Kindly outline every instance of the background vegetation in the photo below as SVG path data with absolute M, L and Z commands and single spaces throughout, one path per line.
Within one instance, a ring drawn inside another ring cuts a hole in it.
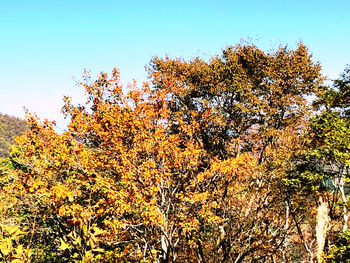
M 26 123 L 25 121 L 18 118 L 3 114 L 0 113 L 0 157 L 7 157 L 9 153 L 9 148 L 14 142 L 14 138 L 24 133 L 24 132 L 26 128 Z

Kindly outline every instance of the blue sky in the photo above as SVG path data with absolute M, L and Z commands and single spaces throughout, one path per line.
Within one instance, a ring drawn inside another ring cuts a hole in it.
M 33 0 L 1 1 L 0 12 L 0 93 L 1 97 L 0 112 L 18 116 L 24 116 L 23 105 L 43 118 L 58 120 L 63 125 L 60 109 L 62 105 L 62 94 L 70 95 L 78 101 L 82 98 L 82 90 L 76 87 L 73 77 L 79 80 L 85 68 L 91 70 L 94 77 L 101 71 L 110 72 L 114 66 L 120 69 L 122 82 L 126 84 L 133 79 L 140 81 L 146 80 L 145 67 L 153 56 L 181 57 L 188 59 L 197 56 L 208 58 L 217 54 L 225 47 L 239 43 L 241 39 L 248 40 L 264 50 L 275 50 L 280 44 L 295 48 L 298 41 L 303 41 L 313 54 L 315 61 L 320 61 L 323 67 L 323 73 L 331 78 L 336 78 L 350 62 L 350 1 L 312 0 L 277 1 L 223 0 L 152 1 L 64 0 L 39 1 Z

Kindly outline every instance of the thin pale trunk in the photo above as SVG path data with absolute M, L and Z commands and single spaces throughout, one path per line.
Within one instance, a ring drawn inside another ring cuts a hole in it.
M 344 189 L 344 180 L 343 176 L 342 176 L 339 183 L 339 187 L 343 203 L 343 221 L 344 219 L 343 227 L 342 231 L 346 231 L 347 230 L 348 220 L 349 218 L 346 204 L 347 202 L 347 200 Z
M 328 213 L 329 215 L 329 209 L 327 203 L 321 195 L 319 198 L 319 204 L 317 209 L 316 224 L 316 231 L 317 249 L 316 254 L 317 258 L 317 262 L 321 263 L 322 261 L 322 255 L 324 251 L 325 243 L 327 235 L 329 224 L 329 218 Z
M 169 262 L 169 244 L 168 244 L 166 236 L 163 233 L 161 236 L 161 245 L 163 253 L 162 263 L 163 262 Z
M 289 205 L 287 201 L 285 201 L 286 207 L 286 211 L 285 215 L 286 219 L 284 229 L 286 234 L 289 228 L 289 219 L 290 213 L 289 215 L 290 209 Z M 287 243 L 283 243 L 282 246 L 283 246 L 282 253 L 283 262 L 287 262 L 286 253 L 286 249 Z M 288 243 L 288 238 L 287 241 Z

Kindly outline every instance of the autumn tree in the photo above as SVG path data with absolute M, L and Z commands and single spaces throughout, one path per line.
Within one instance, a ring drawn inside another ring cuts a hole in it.
M 111 75 L 102 73 L 93 81 L 87 72 L 81 84 L 86 94 L 86 103 L 74 105 L 70 97 L 66 97 L 62 112 L 70 121 L 65 133 L 56 133 L 53 122 L 41 120 L 28 112 L 28 129 L 24 135 L 16 139 L 17 143 L 8 161 L 10 169 L 4 173 L 2 195 L 11 197 L 16 205 L 11 211 L 19 231 L 19 238 L 8 241 L 6 232 L 2 241 L 13 244 L 10 256 L 20 254 L 19 260 L 38 262 L 278 262 L 300 261 L 312 258 L 308 254 L 312 250 L 301 226 L 304 214 L 296 206 L 301 195 L 292 185 L 297 182 L 296 161 L 306 150 L 311 107 L 306 96 L 319 93 L 323 78 L 320 73 L 320 64 L 312 62 L 311 55 L 302 43 L 294 51 L 283 47 L 273 52 L 265 52 L 250 44 L 242 44 L 224 49 L 223 54 L 206 62 L 198 58 L 188 62 L 180 59 L 154 58 L 149 69 L 151 81 L 140 88 L 134 83 L 128 86 L 128 92 L 119 84 L 119 73 L 115 69 Z
M 298 125 L 299 121 L 305 117 L 308 109 L 307 96 L 318 93 L 319 86 L 323 79 L 320 72 L 321 67 L 318 63 L 314 63 L 305 45 L 300 43 L 295 50 L 289 50 L 285 47 L 281 47 L 276 51 L 269 53 L 264 52 L 253 45 L 246 45 L 242 44 L 224 49 L 221 56 L 217 56 L 206 62 L 198 58 L 188 62 L 181 59 L 160 58 L 154 57 L 148 70 L 156 89 L 168 89 L 172 97 L 170 108 L 174 112 L 182 112 L 188 122 L 195 120 L 205 127 L 198 135 L 208 152 L 218 155 L 222 158 L 232 155 L 236 155 L 243 151 L 250 151 L 254 149 L 260 156 L 260 163 L 264 158 L 264 150 L 274 142 L 274 134 L 286 127 L 292 125 Z M 167 85 L 169 80 L 176 78 L 174 85 Z M 170 89 L 176 84 L 182 89 Z M 237 141 L 236 145 L 229 147 L 233 140 Z M 209 114 L 211 118 L 202 118 Z M 196 112 L 194 118 L 192 112 Z
M 202 253 L 195 249 L 198 245 L 198 236 L 201 224 L 215 225 L 223 219 L 214 213 L 217 205 L 207 187 L 211 169 L 218 175 L 228 177 L 236 173 L 243 160 L 251 161 L 248 156 L 233 159 L 225 163 L 215 159 L 211 160 L 201 143 L 193 135 L 198 132 L 199 126 L 195 123 L 187 124 L 180 115 L 171 119 L 179 123 L 176 134 L 169 123 L 168 97 L 166 91 L 152 91 L 146 83 L 142 90 L 131 86 L 128 95 L 123 95 L 118 72 L 114 71 L 110 79 L 104 72 L 96 81 L 82 83 L 88 99 L 85 105 L 73 105 L 68 97 L 65 98 L 64 114 L 71 119 L 68 130 L 62 134 L 55 132 L 53 122 L 38 120 L 36 116 L 29 114 L 28 119 L 29 128 L 25 134 L 17 139 L 18 146 L 10 157 L 16 176 L 5 188 L 8 193 L 16 193 L 18 206 L 17 213 L 23 215 L 19 224 L 26 234 L 24 241 L 32 250 L 32 261 L 86 262 L 95 261 L 117 261 L 181 262 L 198 257 Z
M 218 192 L 217 198 L 221 197 L 221 212 L 225 219 L 224 222 L 211 237 L 217 243 L 221 244 L 221 248 L 213 250 L 208 259 L 216 255 L 222 261 L 240 262 L 253 259 L 269 261 L 294 259 L 289 250 L 295 250 L 297 243 L 303 243 L 297 229 L 300 223 L 285 186 L 284 178 L 291 167 L 292 161 L 305 147 L 303 134 L 308 124 L 308 119 L 312 110 L 306 97 L 320 92 L 323 79 L 320 72 L 320 65 L 313 62 L 307 49 L 301 42 L 295 50 L 289 50 L 284 46 L 273 52 L 264 52 L 253 45 L 242 44 L 224 49 L 222 55 L 213 58 L 207 62 L 197 58 L 188 62 L 181 59 L 160 58 L 156 57 L 152 60 L 149 71 L 155 90 L 167 89 L 170 97 L 169 106 L 173 114 L 180 114 L 188 123 L 197 122 L 201 128 L 196 137 L 202 144 L 207 153 L 221 160 L 226 160 L 249 152 L 255 159 L 255 176 L 240 184 L 242 193 L 236 188 L 229 190 L 232 183 L 229 179 L 222 181 L 220 188 L 215 181 L 214 185 Z M 308 247 L 302 246 L 300 255 L 307 254 Z M 173 130 L 177 129 L 177 122 L 172 122 Z M 243 202 L 239 205 L 232 203 L 238 200 Z

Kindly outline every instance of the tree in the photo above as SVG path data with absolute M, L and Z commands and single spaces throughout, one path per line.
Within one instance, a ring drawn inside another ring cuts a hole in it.
M 297 246 L 294 236 L 301 237 L 303 253 L 311 252 L 300 234 L 300 221 L 285 183 L 286 174 L 293 166 L 292 160 L 301 153 L 305 146 L 305 139 L 302 135 L 308 126 L 308 119 L 312 111 L 307 99 L 308 95 L 317 94 L 322 91 L 321 84 L 324 78 L 320 75 L 320 65 L 312 61 L 306 47 L 301 42 L 295 50 L 289 50 L 285 47 L 280 47 L 276 52 L 266 53 L 254 46 L 242 44 L 223 50 L 222 55 L 215 57 L 208 62 L 196 58 L 189 62 L 179 59 L 161 59 L 157 57 L 152 60 L 149 71 L 155 90 L 167 89 L 170 97 L 169 106 L 173 114 L 182 115 L 187 123 L 196 122 L 202 127 L 196 136 L 209 154 L 222 160 L 248 153 L 254 156 L 256 163 L 255 170 L 260 172 L 240 186 L 251 188 L 245 194 L 242 205 L 248 212 L 234 211 L 234 206 L 227 206 L 225 216 L 226 222 L 223 233 L 225 241 L 222 248 L 223 254 L 228 253 L 232 262 L 239 262 L 250 259 L 278 260 L 273 257 L 285 260 L 292 257 L 288 249 L 295 250 Z M 229 189 L 230 183 L 226 181 L 219 189 Z M 261 243 L 254 242 L 257 233 L 265 233 L 259 236 Z M 237 195 L 231 196 L 235 200 L 240 199 Z M 177 123 L 173 122 L 173 129 L 176 130 Z M 238 246 L 242 249 L 237 254 L 231 250 L 239 251 Z M 221 203 L 231 199 L 226 197 Z M 217 240 L 223 240 L 218 234 Z M 223 261 L 228 259 L 222 256 Z
M 200 221 L 207 224 L 214 224 L 222 219 L 213 213 L 216 203 L 207 197 L 211 194 L 205 188 L 206 172 L 211 165 L 221 169 L 221 162 L 213 160 L 209 163 L 207 153 L 193 135 L 198 129 L 196 124 L 187 125 L 180 116 L 172 120 L 179 122 L 178 133 L 173 133 L 168 123 L 169 110 L 166 103 L 167 95 L 164 91 L 153 92 L 145 85 L 143 90 L 133 90 L 125 97 L 118 83 L 119 73 L 114 70 L 112 78 L 102 73 L 97 81 L 83 84 L 87 95 L 87 105 L 73 106 L 67 96 L 63 111 L 71 120 L 67 132 L 58 135 L 53 128 L 54 123 L 46 121 L 40 122 L 34 115 L 28 115 L 29 129 L 25 135 L 17 139 L 18 149 L 10 156 L 18 178 L 9 185 L 16 190 L 20 204 L 17 213 L 25 215 L 21 224 L 22 228 L 28 232 L 26 239 L 33 251 L 32 261 L 48 260 L 63 262 L 101 260 L 137 261 L 142 259 L 146 261 L 181 262 L 196 255 L 191 251 L 196 241 Z M 235 159 L 230 162 L 232 166 L 223 171 L 234 173 L 242 159 Z
M 29 251 L 33 262 L 142 262 L 279 262 L 306 259 L 294 252 L 306 243 L 300 229 L 300 216 L 295 206 L 298 195 L 292 195 L 287 183 L 294 182 L 287 174 L 295 167 L 294 161 L 305 149 L 305 132 L 311 107 L 307 103 L 306 96 L 319 92 L 322 79 L 319 64 L 313 62 L 305 46 L 300 44 L 295 51 L 282 47 L 275 52 L 265 53 L 254 46 L 244 44 L 225 49 L 221 57 L 216 57 L 207 63 L 199 59 L 190 62 L 155 58 L 150 69 L 151 85 L 146 83 L 139 89 L 134 82 L 125 95 L 119 81 L 119 73 L 115 69 L 110 76 L 103 72 L 92 82 L 88 74 L 81 84 L 86 93 L 86 103 L 74 106 L 68 96 L 62 111 L 70 121 L 66 132 L 60 134 L 55 131 L 53 122 L 41 121 L 34 115 L 28 113 L 28 131 L 16 140 L 18 144 L 10 156 L 11 175 L 6 172 L 2 194 L 15 198 L 16 205 L 13 211 L 18 217 L 17 225 L 22 232 L 21 241 Z
M 168 88 L 172 98 L 170 107 L 173 112 L 181 112 L 189 123 L 194 120 L 207 127 L 200 132 L 200 139 L 208 151 L 218 155 L 222 158 L 232 155 L 236 155 L 241 151 L 250 151 L 254 148 L 260 155 L 260 163 L 264 158 L 264 150 L 273 143 L 274 133 L 290 125 L 297 125 L 308 113 L 307 96 L 318 93 L 323 79 L 320 72 L 320 65 L 312 61 L 307 49 L 301 42 L 295 50 L 289 50 L 285 47 L 280 47 L 277 51 L 269 53 L 264 52 L 253 45 L 239 45 L 223 50 L 222 55 L 215 57 L 208 62 L 196 58 L 189 62 L 178 59 L 161 59 L 155 56 L 149 68 L 149 73 L 156 89 Z M 229 144 L 234 139 L 241 142 L 235 148 L 228 151 Z M 204 118 L 207 114 L 211 118 Z M 174 83 L 169 83 L 172 79 Z
M 319 107 L 319 113 L 312 119 L 309 131 L 307 149 L 297 159 L 296 170 L 290 174 L 288 184 L 297 190 L 298 195 L 301 194 L 306 198 L 313 202 L 315 207 L 317 207 L 315 227 L 315 237 L 317 246 L 315 250 L 318 262 L 323 262 L 322 257 L 328 253 L 332 244 L 335 242 L 335 236 L 342 232 L 346 232 L 341 237 L 343 241 L 348 227 L 348 217 L 346 183 L 349 177 L 350 143 L 350 124 L 348 118 L 348 104 L 347 95 L 349 88 L 349 84 L 348 77 L 349 71 L 347 68 L 339 79 L 335 80 L 332 88 L 327 87 L 314 104 Z

